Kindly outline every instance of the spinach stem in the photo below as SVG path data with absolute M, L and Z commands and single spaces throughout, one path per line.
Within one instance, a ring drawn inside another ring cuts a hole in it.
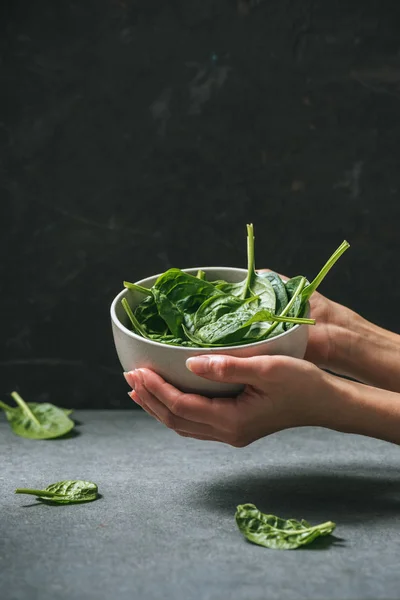
M 307 533 L 314 530 L 320 530 L 328 528 L 331 528 L 335 526 L 335 523 L 328 521 L 329 522 L 322 523 L 322 524 L 309 527 L 305 527 Z M 274 530 L 280 532 L 282 532 L 286 535 L 300 535 L 306 532 L 302 532 L 301 530 L 292 529 L 294 530 L 286 529 L 282 529 L 284 530 L 271 526 L 273 525 L 269 525 L 270 528 Z
M 11 393 L 11 396 L 20 407 L 33 422 L 40 428 L 41 424 L 37 418 L 33 413 L 26 403 L 16 391 L 15 391 Z
M 327 274 L 333 266 L 342 255 L 350 246 L 350 245 L 345 239 L 337 249 L 331 256 L 323 267 L 314 279 L 304 290 L 302 300 L 305 302 L 310 298 L 313 293 L 318 287 Z
M 34 495 L 38 497 L 60 497 L 60 494 L 56 494 L 55 492 L 49 492 L 51 491 L 32 489 L 19 488 L 15 490 L 16 495 L 17 494 L 27 494 Z
M 0 408 L 1 408 L 5 411 L 13 411 L 17 409 L 14 407 L 12 407 L 1 401 L 0 402 Z
M 254 233 L 253 224 L 247 224 L 247 245 L 248 269 L 245 287 L 244 288 L 241 297 L 245 299 L 249 290 L 250 290 L 251 282 L 255 272 L 254 244 Z
M 136 333 L 138 333 L 143 337 L 147 338 L 147 334 L 135 316 L 126 298 L 121 299 L 121 303 L 131 322 L 134 329 Z
M 144 294 L 148 296 L 152 294 L 151 290 L 137 284 L 125 281 L 123 283 L 124 287 L 133 291 L 137 291 Z
M 289 317 L 278 315 L 273 315 L 272 319 L 275 321 L 280 322 L 284 322 L 298 324 L 302 324 L 315 325 L 315 319 L 298 317 Z

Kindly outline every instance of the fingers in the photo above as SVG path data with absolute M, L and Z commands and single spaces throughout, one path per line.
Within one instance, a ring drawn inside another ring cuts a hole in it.
M 205 441 L 210 441 L 221 442 L 221 440 L 211 437 L 199 435 L 191 434 L 184 432 L 180 431 L 176 431 L 176 433 L 182 437 L 186 437 L 200 440 Z
M 148 407 L 144 406 L 143 403 L 135 391 L 131 391 L 133 392 L 128 392 L 128 394 L 132 400 L 142 408 L 149 414 L 157 420 L 160 421 L 156 414 Z
M 128 383 L 134 387 L 140 396 L 138 385 L 145 384 L 145 388 L 152 396 L 163 404 L 176 417 L 186 420 L 213 426 L 220 420 L 220 406 L 221 400 L 208 398 L 199 395 L 183 393 L 170 384 L 164 381 L 159 375 L 148 369 L 138 369 L 134 374 L 130 373 L 127 377 Z M 227 397 L 224 401 L 225 408 L 231 400 Z M 134 378 L 134 382 L 129 380 Z
M 163 422 L 154 411 L 149 408 L 142 400 L 135 391 L 134 391 L 127 393 L 132 399 L 135 402 L 146 412 L 151 416 L 155 418 L 158 422 L 163 423 Z M 175 430 L 177 434 L 182 437 L 186 437 L 200 440 L 205 441 L 220 441 L 213 437 L 205 435 L 201 435 L 197 434 L 189 433 L 179 430 Z
M 179 402 L 179 399 L 183 399 L 188 403 L 193 395 L 183 394 L 165 382 L 156 374 L 146 369 L 141 374 L 139 369 L 134 376 L 135 382 L 135 391 L 130 393 L 131 397 L 148 412 L 154 416 L 169 428 L 178 432 L 209 439 L 215 439 L 215 433 L 213 427 L 205 422 L 200 422 L 189 420 L 181 416 L 185 411 L 185 402 Z M 162 401 L 154 394 L 154 390 L 161 396 Z M 197 398 L 201 400 L 202 396 Z M 209 399 L 204 398 L 205 401 Z
M 244 358 L 238 358 L 232 356 L 211 354 L 213 355 L 205 355 L 189 358 L 186 362 L 188 369 L 200 376 L 215 381 L 245 384 L 256 386 L 266 382 L 271 371 L 277 364 L 282 357 L 270 356 L 264 356 Z

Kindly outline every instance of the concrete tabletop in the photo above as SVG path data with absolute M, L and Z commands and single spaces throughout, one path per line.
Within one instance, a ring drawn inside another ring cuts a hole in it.
M 289 430 L 271 436 L 239 450 L 221 444 L 181 438 L 140 411 L 75 411 L 79 435 L 64 440 L 44 441 L 25 440 L 14 435 L 0 416 L 1 495 L 0 518 L 0 600 L 299 600 L 308 599 L 331 600 L 396 600 L 400 598 L 400 447 L 379 441 L 315 428 Z M 234 522 L 235 506 L 250 501 L 263 511 L 287 518 L 305 518 L 314 524 L 328 520 L 337 522 L 335 536 L 298 551 L 275 551 L 252 545 L 243 539 Z M 33 496 L 15 496 L 15 487 L 43 487 L 61 479 L 87 479 L 97 483 L 102 496 L 97 502 L 70 506 L 51 506 L 38 503 Z

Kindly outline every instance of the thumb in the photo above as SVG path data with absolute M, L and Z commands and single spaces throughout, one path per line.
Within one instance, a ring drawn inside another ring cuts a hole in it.
M 261 379 L 265 374 L 272 357 L 264 356 L 244 358 L 240 358 L 227 355 L 220 355 L 213 354 L 209 355 L 203 355 L 189 358 L 185 361 L 188 369 L 197 375 L 215 381 L 237 383 L 255 385 L 259 384 Z

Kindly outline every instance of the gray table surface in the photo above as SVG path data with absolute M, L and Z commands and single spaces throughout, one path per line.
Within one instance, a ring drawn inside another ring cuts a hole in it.
M 80 423 L 76 438 L 50 441 L 29 441 L 13 435 L 4 419 L 0 418 L 1 491 L 0 540 L 0 599 L 5 600 L 231 600 L 302 599 L 339 600 L 400 599 L 400 447 L 379 441 L 315 428 L 289 430 L 266 438 L 240 450 L 220 444 L 181 438 L 140 411 L 77 411 L 74 416 Z M 300 550 L 276 552 L 247 543 L 236 528 L 234 514 L 237 503 L 254 502 L 261 510 L 285 517 L 304 518 L 314 523 L 333 519 L 337 524 L 334 540 Z M 93 503 L 71 506 L 50 506 L 37 503 L 34 497 L 13 495 L 15 487 L 43 487 L 60 479 L 88 479 L 97 482 L 102 498 Z

